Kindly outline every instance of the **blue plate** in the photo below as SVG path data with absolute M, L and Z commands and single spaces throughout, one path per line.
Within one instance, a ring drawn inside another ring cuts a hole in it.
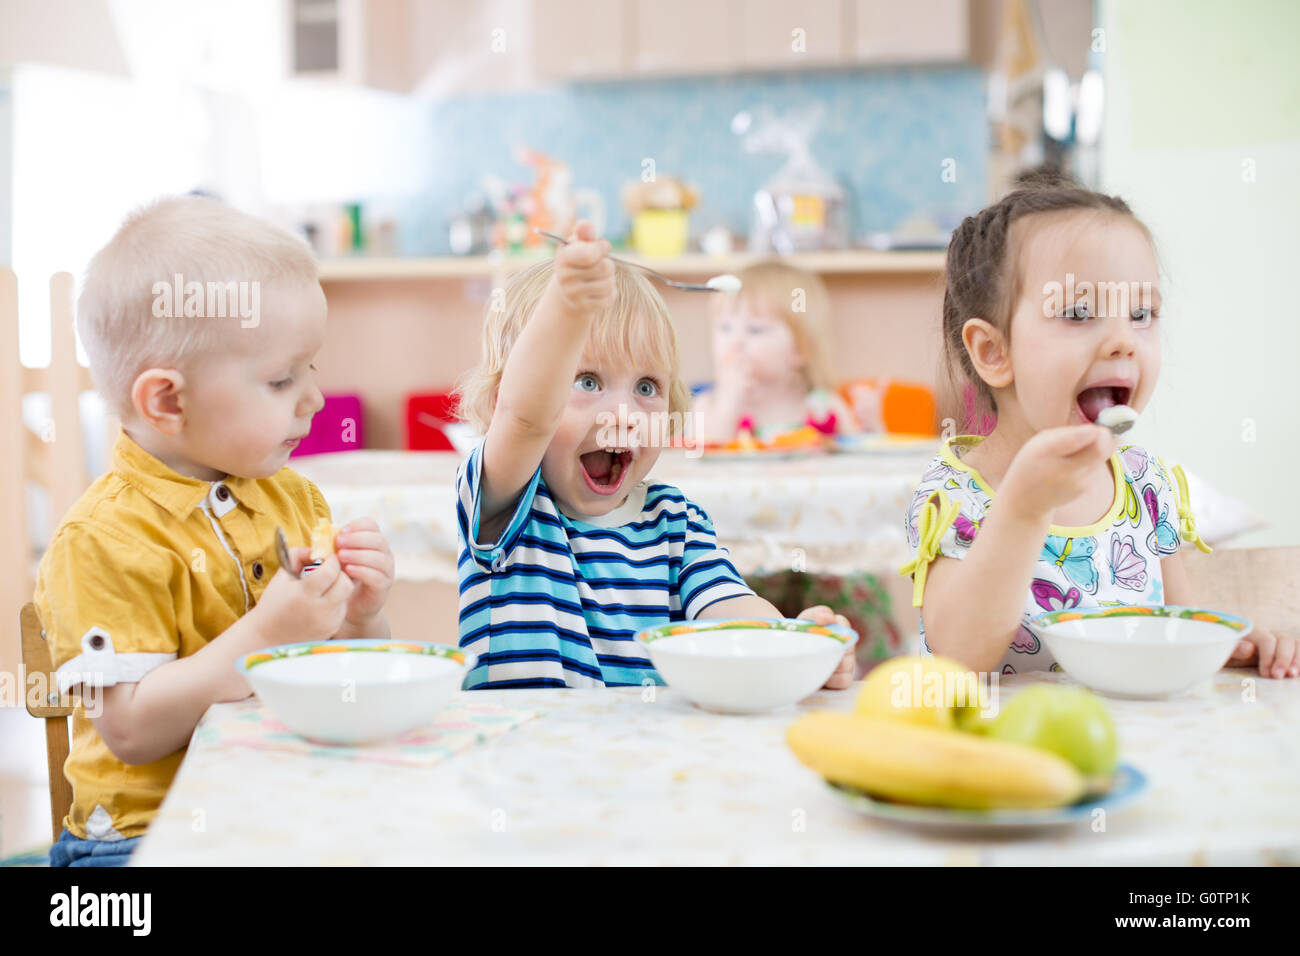
M 1139 769 L 1123 763 L 1117 768 L 1112 788 L 1104 795 L 1091 795 L 1077 803 L 1057 808 L 980 810 L 956 809 L 896 803 L 877 799 L 855 788 L 827 783 L 832 792 L 854 809 L 868 816 L 908 825 L 987 830 L 1058 826 L 1092 821 L 1094 812 L 1099 808 L 1108 813 L 1133 803 L 1148 787 L 1147 778 Z

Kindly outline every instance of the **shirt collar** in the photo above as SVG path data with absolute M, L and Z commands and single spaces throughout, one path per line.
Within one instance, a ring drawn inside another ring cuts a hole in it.
M 177 518 L 183 520 L 206 500 L 221 501 L 221 489 L 227 489 L 230 498 L 255 512 L 265 512 L 267 504 L 265 493 L 256 479 L 229 476 L 216 482 L 210 482 L 178 473 L 145 450 L 123 431 L 119 435 L 113 449 L 113 470 L 123 479 Z M 216 509 L 223 515 L 230 505 L 223 509 L 217 504 Z
M 597 516 L 572 513 L 561 508 L 557 499 L 555 502 L 557 509 L 570 520 L 600 527 L 613 528 L 622 526 L 635 520 L 643 511 L 647 493 L 647 483 L 643 481 L 632 487 L 624 502 L 606 514 Z

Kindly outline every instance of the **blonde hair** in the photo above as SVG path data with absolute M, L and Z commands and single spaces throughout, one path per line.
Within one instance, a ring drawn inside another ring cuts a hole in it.
M 612 305 L 594 317 L 587 346 L 594 357 L 622 360 L 635 356 L 656 356 L 669 369 L 671 381 L 668 391 L 670 422 L 675 435 L 678 414 L 689 411 L 689 391 L 680 376 L 680 363 L 675 327 L 666 305 L 648 280 L 640 271 L 615 263 L 616 294 Z M 510 277 L 499 302 L 495 296 L 484 319 L 481 362 L 462 379 L 456 390 L 458 416 L 484 434 L 492 418 L 496 396 L 509 355 L 522 330 L 536 308 L 554 272 L 553 262 L 548 259 Z
M 283 278 L 318 283 L 317 263 L 305 242 L 279 227 L 209 198 L 184 197 L 159 200 L 133 212 L 89 263 L 77 305 L 76 326 L 98 391 L 121 418 L 131 416 L 131 388 L 139 373 L 151 367 L 182 368 L 192 360 L 219 347 L 224 333 L 242 321 L 238 313 L 220 317 L 186 317 L 180 303 L 174 303 L 170 318 L 155 315 L 156 283 L 172 286 L 178 274 L 184 284 L 199 282 L 202 286 L 260 282 Z
M 734 301 L 726 296 L 719 296 L 715 309 L 719 311 L 739 305 L 746 305 L 758 312 L 767 313 L 779 318 L 791 329 L 797 350 L 803 359 L 808 388 L 833 389 L 835 384 L 830 347 L 831 334 L 829 296 L 825 285 L 817 275 L 778 260 L 766 260 L 747 267 L 738 274 L 742 286 Z M 801 311 L 795 309 L 798 304 L 803 307 Z

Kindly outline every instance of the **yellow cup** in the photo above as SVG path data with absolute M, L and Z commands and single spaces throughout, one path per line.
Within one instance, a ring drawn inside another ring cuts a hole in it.
M 689 232 L 689 214 L 684 210 L 668 210 L 653 209 L 637 212 L 634 217 L 632 243 L 637 252 L 648 257 L 670 258 L 682 255 L 686 249 Z

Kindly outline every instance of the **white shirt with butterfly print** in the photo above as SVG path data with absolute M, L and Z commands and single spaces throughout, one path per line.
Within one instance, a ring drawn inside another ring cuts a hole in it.
M 1169 477 L 1158 458 L 1137 445 L 1125 445 L 1110 459 L 1116 483 L 1115 496 L 1106 515 L 1093 525 L 1079 528 L 1051 527 L 1042 548 L 1025 605 L 1021 627 L 999 666 L 1003 674 L 1037 670 L 1060 670 L 1049 651 L 1023 623 L 1042 612 L 1066 608 L 1165 603 L 1160 559 L 1177 551 L 1180 545 L 1177 499 Z M 918 519 L 921 511 L 937 490 L 961 508 L 940 539 L 939 553 L 958 560 L 965 557 L 994 501 L 994 492 L 977 472 L 961 460 L 963 453 L 983 440 L 980 436 L 960 435 L 947 441 L 923 474 L 907 516 L 907 536 L 914 555 L 919 545 Z M 932 653 L 927 643 L 922 614 L 921 631 L 923 653 Z

